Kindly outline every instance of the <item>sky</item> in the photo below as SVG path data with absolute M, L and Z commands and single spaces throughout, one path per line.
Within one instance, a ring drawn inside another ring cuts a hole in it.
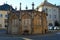
M 27 5 L 28 9 L 32 9 L 32 2 L 34 2 L 35 6 L 35 8 L 41 4 L 41 2 L 45 1 L 43 0 L 0 0 L 0 5 L 4 5 L 2 4 L 6 3 L 13 6 L 14 9 L 16 6 L 18 11 L 19 9 L 20 5 L 20 1 L 22 3 L 21 7 L 22 5 L 22 9 L 26 9 L 25 8 Z M 53 4 L 60 5 L 60 0 L 46 0 L 49 2 Z

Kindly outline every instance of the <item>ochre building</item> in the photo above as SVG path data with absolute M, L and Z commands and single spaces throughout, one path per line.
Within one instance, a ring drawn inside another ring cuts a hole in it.
M 43 12 L 41 12 L 33 10 L 22 10 L 20 11 L 11 11 L 7 14 L 9 15 L 8 20 L 8 26 L 7 30 L 8 28 L 8 33 L 11 34 L 45 34 L 48 30 L 47 25 L 47 21 L 46 16 L 47 16 L 45 12 L 41 11 Z

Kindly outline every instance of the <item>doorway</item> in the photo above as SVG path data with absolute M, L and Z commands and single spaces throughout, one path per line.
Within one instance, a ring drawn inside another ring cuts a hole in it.
M 28 30 L 24 30 L 23 33 L 23 35 L 28 35 L 29 33 L 29 31 Z

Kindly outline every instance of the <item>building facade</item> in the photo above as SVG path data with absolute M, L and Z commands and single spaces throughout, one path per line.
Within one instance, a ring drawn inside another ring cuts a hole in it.
M 19 11 L 14 11 L 16 12 L 10 11 L 8 21 L 9 19 L 8 26 L 9 24 L 8 29 L 8 33 L 13 34 L 43 34 L 47 32 L 48 30 L 47 26 L 46 13 L 33 10 L 23 10 Z
M 7 27 L 8 27 L 7 21 L 8 17 L 8 12 L 10 9 L 15 10 L 12 8 L 13 7 L 7 4 L 2 4 L 4 5 L 0 5 L 0 28 L 5 29 Z
M 43 1 L 45 2 L 40 3 L 42 4 L 37 7 L 38 9 L 38 11 L 44 11 L 48 14 L 47 19 L 47 23 L 49 29 L 49 26 L 53 27 L 56 26 L 60 26 L 57 24 L 60 24 L 59 21 L 60 17 L 59 19 L 59 8 L 57 6 L 50 3 L 46 0 Z
M 4 30 L 7 25 L 7 20 L 8 14 L 7 16 L 7 11 L 1 11 L 0 9 L 0 28 L 4 28 Z

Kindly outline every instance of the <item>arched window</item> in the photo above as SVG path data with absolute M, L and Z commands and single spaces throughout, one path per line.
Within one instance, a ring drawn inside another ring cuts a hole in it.
M 34 17 L 34 25 L 39 26 L 41 25 L 41 17 L 37 15 L 37 16 Z
M 22 19 L 22 25 L 24 26 L 31 25 L 31 19 Z

